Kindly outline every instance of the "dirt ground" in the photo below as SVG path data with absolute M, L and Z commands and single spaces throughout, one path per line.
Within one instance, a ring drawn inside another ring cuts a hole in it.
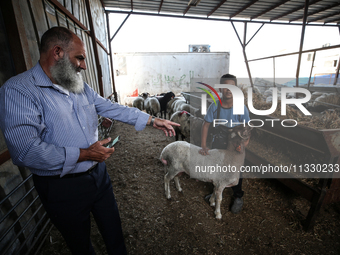
M 111 138 L 120 135 L 121 141 L 115 146 L 116 151 L 107 161 L 108 171 L 111 177 L 114 191 L 120 212 L 126 245 L 129 254 L 271 254 L 340 254 L 340 203 L 330 204 L 322 207 L 317 217 L 313 231 L 305 232 L 302 227 L 301 220 L 305 218 L 309 209 L 310 203 L 273 179 L 244 179 L 243 189 L 245 190 L 243 211 L 237 215 L 230 213 L 231 193 L 231 188 L 225 188 L 221 207 L 222 221 L 214 218 L 214 209 L 204 201 L 204 196 L 212 192 L 211 184 L 200 182 L 183 175 L 180 180 L 184 193 L 178 193 L 173 182 L 171 186 L 172 200 L 166 200 L 164 192 L 163 167 L 158 158 L 163 148 L 176 139 L 167 137 L 160 131 L 150 127 L 138 132 L 131 126 L 122 123 L 116 122 L 111 132 Z M 70 254 L 58 231 L 54 228 L 39 254 Z M 93 220 L 92 225 L 92 241 L 97 254 L 107 254 L 100 234 Z

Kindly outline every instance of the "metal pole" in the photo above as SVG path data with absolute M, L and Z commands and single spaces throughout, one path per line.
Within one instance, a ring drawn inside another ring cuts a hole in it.
M 231 21 L 231 23 L 235 32 L 242 47 L 243 47 L 243 45 L 238 33 L 234 25 L 233 21 Z
M 294 53 L 290 53 L 284 54 L 276 55 L 265 57 L 254 59 L 249 60 L 249 62 L 254 61 L 269 59 L 275 57 L 280 57 L 289 56 L 297 54 L 299 54 L 299 52 L 292 52 Z M 336 45 L 327 47 L 317 48 L 302 51 L 302 53 L 307 53 L 317 51 L 329 50 L 330 49 L 340 48 L 340 44 Z
M 340 64 L 340 59 L 339 57 L 337 68 L 335 77 L 333 85 L 336 85 L 337 83 L 338 78 L 339 74 Z
M 247 22 L 244 22 L 244 30 L 243 45 L 242 45 L 244 49 L 246 45 L 246 41 L 247 27 Z
M 309 90 L 310 82 L 311 78 L 314 65 L 315 58 L 316 54 L 316 51 L 314 51 L 313 56 L 312 64 L 309 78 L 308 84 L 308 88 Z
M 275 56 L 273 59 L 273 75 L 274 81 L 273 86 L 275 87 L 276 86 L 275 83 Z
M 125 23 L 130 16 L 130 13 L 129 13 L 124 20 L 120 26 L 112 37 L 113 38 L 108 37 L 110 38 L 109 42 L 111 42 L 114 38 Z
M 242 48 L 243 46 L 243 53 L 245 61 L 248 74 L 252 88 L 254 87 L 254 84 L 253 83 L 251 74 L 249 64 L 247 59 L 246 50 L 246 42 L 247 26 L 247 22 L 245 22 L 244 25 L 244 38 Z
M 264 25 L 264 22 L 260 27 L 253 35 L 245 45 L 246 47 L 250 42 L 261 29 Z
M 117 94 L 115 86 L 114 72 L 113 61 L 113 57 L 111 44 L 111 40 L 108 40 L 109 48 L 110 61 L 111 67 L 112 85 L 113 93 L 115 102 L 118 102 Z M 109 13 L 107 12 L 105 12 L 106 16 L 107 24 L 108 38 L 110 38 L 110 32 L 109 17 Z
M 305 0 L 304 14 L 303 21 L 301 36 L 300 42 L 299 55 L 297 68 L 296 77 L 296 87 L 300 86 L 299 85 L 299 76 L 301 60 L 303 46 L 305 31 L 306 23 L 308 14 L 308 10 L 309 0 Z
M 220 21 L 225 22 L 248 22 L 262 24 L 262 23 L 274 25 L 280 25 L 297 26 L 301 26 L 301 23 L 276 22 L 272 21 L 261 21 L 241 19 L 227 19 L 212 17 L 204 17 L 190 16 L 186 16 L 174 14 L 167 14 L 149 13 L 134 11 L 133 12 L 129 11 L 106 10 L 110 13 L 128 14 L 130 13 L 134 15 L 151 16 L 165 17 L 178 18 L 188 19 L 199 20 Z M 328 23 L 311 23 L 307 25 L 309 26 L 332 27 L 338 27 L 338 24 Z
M 245 22 L 244 33 L 244 40 L 243 44 L 236 29 L 232 21 L 231 23 L 235 32 L 242 47 L 247 70 L 249 79 L 250 79 L 251 86 L 254 87 L 249 66 L 246 53 L 245 51 L 246 43 L 245 45 L 246 38 L 247 22 Z

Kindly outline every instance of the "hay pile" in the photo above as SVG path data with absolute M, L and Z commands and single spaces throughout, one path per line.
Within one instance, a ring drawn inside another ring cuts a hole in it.
M 310 127 L 316 129 L 336 129 L 340 128 L 340 120 L 339 113 L 336 111 L 331 112 L 327 111 L 323 114 L 319 116 L 306 116 L 298 109 L 294 108 L 287 104 L 285 119 L 292 119 L 297 120 L 298 124 Z M 253 90 L 253 105 L 255 109 L 260 110 L 266 110 L 271 108 L 272 104 L 271 102 L 269 103 L 265 102 L 263 96 L 256 91 L 258 90 Z M 327 103 L 333 104 L 340 105 L 340 95 L 332 95 L 327 97 Z M 278 100 L 277 109 L 269 116 L 282 119 L 281 110 L 281 102 L 282 101 Z M 249 91 L 245 88 L 242 88 L 243 93 L 245 96 L 244 100 L 246 105 L 247 105 L 248 96 L 247 92 Z
M 323 94 L 322 96 L 318 97 L 315 99 L 316 101 L 314 104 L 314 106 L 318 105 L 317 101 L 322 102 L 323 102 L 335 105 L 340 105 L 340 95 L 336 94 L 325 94 L 327 93 Z

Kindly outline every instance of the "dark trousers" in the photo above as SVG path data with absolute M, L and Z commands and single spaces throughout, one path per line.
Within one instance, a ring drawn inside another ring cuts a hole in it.
M 233 196 L 236 198 L 242 198 L 244 194 L 244 191 L 242 189 L 242 183 L 241 172 L 240 174 L 239 183 L 235 186 L 231 187 L 233 192 Z M 217 141 L 214 136 L 214 139 L 212 143 L 212 149 L 225 149 L 225 148 L 227 145 L 227 141 L 223 141 L 225 142 L 222 144 L 218 141 Z
M 126 254 L 126 250 L 123 237 L 120 218 L 112 187 L 111 181 L 106 170 L 106 166 L 104 162 L 99 164 L 91 173 L 72 178 L 62 178 L 56 179 L 34 175 L 33 176 L 34 183 L 44 207 L 52 222 L 61 233 L 72 253 L 82 255 L 91 254 L 95 254 L 90 238 L 91 223 L 90 216 L 91 211 L 106 245 L 108 254 Z
M 236 186 L 231 187 L 233 191 L 233 196 L 236 198 L 242 198 L 244 194 L 244 191 L 242 189 L 242 181 L 243 179 L 241 178 L 240 177 L 239 182 Z

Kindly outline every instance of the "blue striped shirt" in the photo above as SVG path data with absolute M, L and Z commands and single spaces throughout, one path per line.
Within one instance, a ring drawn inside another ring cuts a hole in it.
M 88 85 L 84 82 L 84 92 L 79 94 L 70 93 L 61 87 L 53 84 L 38 63 L 35 67 L 8 80 L 0 89 L 0 127 L 4 135 L 13 163 L 19 166 L 28 167 L 32 173 L 45 176 L 54 175 L 62 175 L 83 172 L 90 168 L 96 162 L 86 161 L 77 163 L 80 153 L 80 148 L 87 148 L 98 140 L 98 132 L 97 127 L 98 121 L 97 114 L 133 125 L 137 131 L 144 129 L 150 115 L 136 109 L 120 105 L 100 96 Z

